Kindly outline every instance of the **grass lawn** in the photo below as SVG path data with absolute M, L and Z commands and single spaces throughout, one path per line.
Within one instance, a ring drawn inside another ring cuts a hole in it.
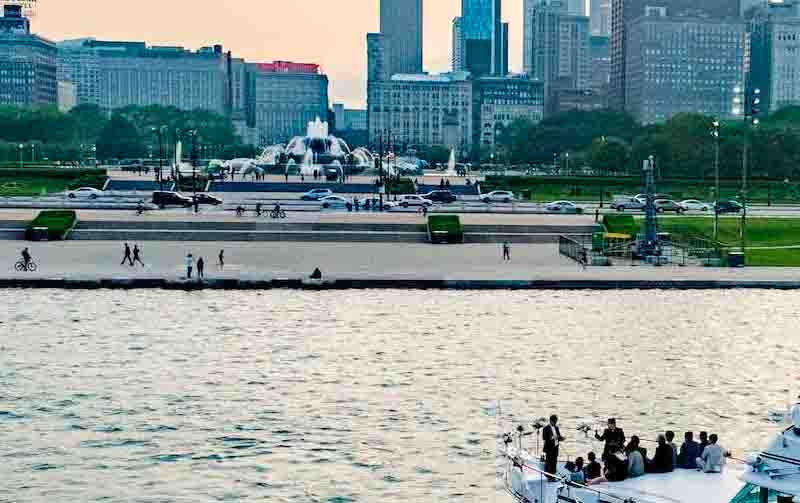
M 748 266 L 767 267 L 800 267 L 800 248 L 796 249 L 781 249 L 763 250 L 757 249 L 748 251 L 746 257 L 746 262 Z
M 56 193 L 81 187 L 91 187 L 102 189 L 106 179 L 104 172 L 88 170 L 77 171 L 55 170 L 51 175 L 45 170 L 39 173 L 26 172 L 22 170 L 0 170 L 0 197 L 19 196 L 38 196 L 43 194 Z
M 70 187 L 70 181 L 63 179 L 33 178 L 19 178 L 14 180 L 0 180 L 0 196 L 6 197 L 11 196 L 37 196 L 43 193 L 49 193 L 62 192 Z

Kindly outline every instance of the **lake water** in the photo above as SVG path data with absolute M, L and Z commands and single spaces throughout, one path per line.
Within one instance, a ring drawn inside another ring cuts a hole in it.
M 223 292 L 0 290 L 0 502 L 179 502 L 232 501 L 370 502 L 507 501 L 496 478 L 498 419 L 485 414 L 488 403 L 499 399 L 504 414 L 527 420 L 558 412 L 568 438 L 561 453 L 574 456 L 598 448 L 573 429 L 580 423 L 616 416 L 627 433 L 652 438 L 662 429 L 719 431 L 723 445 L 738 452 L 759 447 L 779 427 L 768 420 L 768 410 L 783 407 L 800 391 L 797 343 L 800 293 L 764 291 L 677 292 L 418 292 L 396 291 L 303 292 L 295 291 Z

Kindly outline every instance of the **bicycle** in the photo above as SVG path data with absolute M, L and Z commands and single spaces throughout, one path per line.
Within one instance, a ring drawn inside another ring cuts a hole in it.
M 245 212 L 245 208 L 241 206 L 238 206 L 236 209 L 236 215 L 237 217 L 241 217 L 244 216 Z
M 34 261 L 30 260 L 26 266 L 24 261 L 20 259 L 20 260 L 16 262 L 15 266 L 15 270 L 19 272 L 35 272 L 37 269 L 37 265 Z
M 286 212 L 283 210 L 277 211 L 279 210 L 272 210 L 270 213 L 270 218 L 275 219 L 283 219 L 287 218 Z

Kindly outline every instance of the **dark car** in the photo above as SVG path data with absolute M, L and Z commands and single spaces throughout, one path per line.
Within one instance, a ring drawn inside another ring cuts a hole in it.
M 220 205 L 224 202 L 218 198 L 205 193 L 199 193 L 195 196 L 197 197 L 198 204 L 204 204 L 216 206 Z
M 171 206 L 177 206 L 188 207 L 193 204 L 192 199 L 176 192 L 166 191 L 155 191 L 153 195 L 152 203 L 160 207 Z
M 719 214 L 734 213 L 740 213 L 743 209 L 742 205 L 736 201 L 721 201 L 715 205 L 716 212 Z
M 435 190 L 425 194 L 420 195 L 425 199 L 427 199 L 435 203 L 439 203 L 448 204 L 457 201 L 457 196 L 448 190 Z
M 685 212 L 685 209 L 681 205 L 676 202 L 672 200 L 664 199 L 659 199 L 654 202 L 655 206 L 657 212 L 661 213 L 670 212 L 674 212 L 677 214 L 681 214 Z

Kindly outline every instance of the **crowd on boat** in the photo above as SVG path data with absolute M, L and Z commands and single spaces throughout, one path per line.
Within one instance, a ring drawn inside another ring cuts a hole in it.
M 720 473 L 724 468 L 726 457 L 731 455 L 719 443 L 718 435 L 699 432 L 699 441 L 695 441 L 694 432 L 690 431 L 685 432 L 683 442 L 679 447 L 675 442 L 675 432 L 666 431 L 657 435 L 656 446 L 652 456 L 648 455 L 647 449 L 641 446 L 641 439 L 637 436 L 632 436 L 628 440 L 622 428 L 618 427 L 614 418 L 608 419 L 607 426 L 602 433 L 594 431 L 595 439 L 605 443 L 599 462 L 595 452 L 588 452 L 586 460 L 582 457 L 567 461 L 560 472 L 558 468 L 559 444 L 565 440 L 558 425 L 558 417 L 553 415 L 542 431 L 542 438 L 544 442 L 544 470 L 552 481 L 558 480 L 557 476 L 563 476 L 576 483 L 590 485 L 611 482 L 617 482 L 651 473 L 668 473 L 678 469 L 698 470 L 707 473 Z

